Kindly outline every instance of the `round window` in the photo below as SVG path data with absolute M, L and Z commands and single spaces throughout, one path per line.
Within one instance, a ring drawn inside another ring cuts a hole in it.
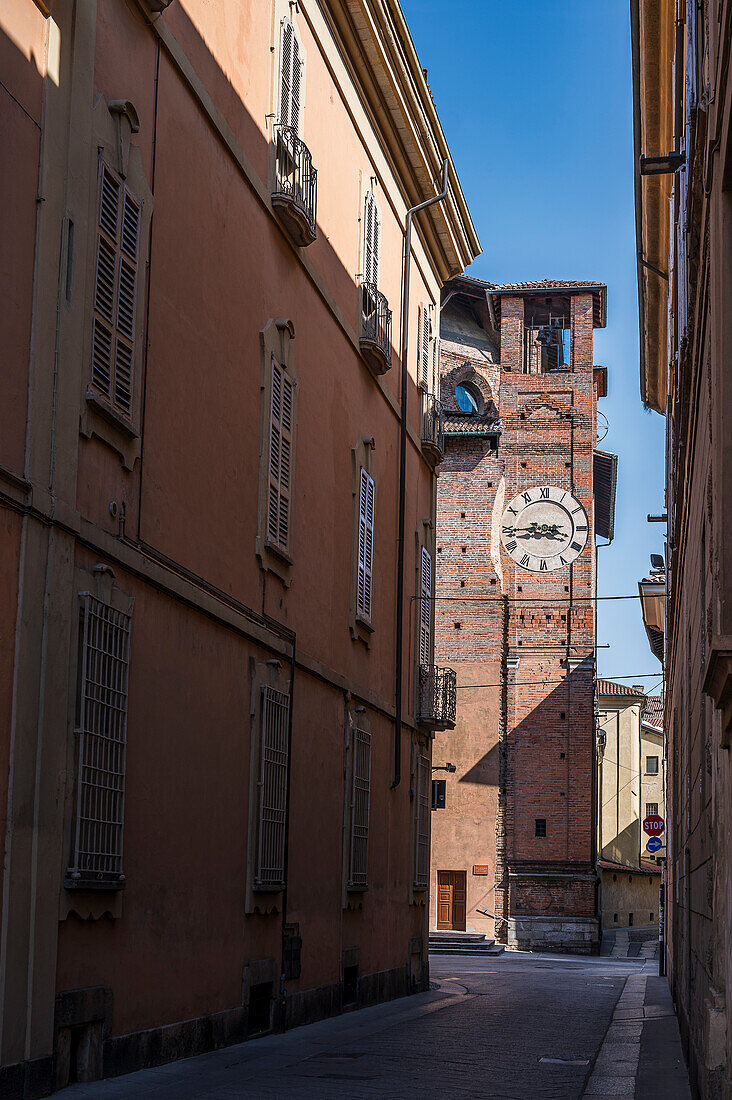
M 460 384 L 456 387 L 455 394 L 458 405 L 463 412 L 474 415 L 478 415 L 482 404 L 480 393 L 476 388 L 468 384 Z

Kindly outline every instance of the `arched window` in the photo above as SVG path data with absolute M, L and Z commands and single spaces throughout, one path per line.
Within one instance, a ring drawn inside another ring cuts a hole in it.
M 465 413 L 477 416 L 481 414 L 483 403 L 483 399 L 481 394 L 477 387 L 468 382 L 464 382 L 457 385 L 455 391 L 456 400 L 460 409 Z

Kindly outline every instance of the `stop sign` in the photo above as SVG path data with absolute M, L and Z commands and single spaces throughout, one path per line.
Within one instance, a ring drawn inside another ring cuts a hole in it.
M 643 830 L 648 834 L 652 836 L 660 835 L 663 832 L 665 827 L 663 819 L 659 815 L 655 814 L 646 817 L 643 822 Z

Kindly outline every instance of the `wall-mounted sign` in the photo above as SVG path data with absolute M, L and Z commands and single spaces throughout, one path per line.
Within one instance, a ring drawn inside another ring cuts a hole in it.
M 646 847 L 649 852 L 654 853 L 658 851 L 663 847 L 663 843 L 659 836 L 652 836 L 648 839 Z
M 473 865 L 473 875 L 477 875 L 486 876 L 489 874 L 489 865 Z

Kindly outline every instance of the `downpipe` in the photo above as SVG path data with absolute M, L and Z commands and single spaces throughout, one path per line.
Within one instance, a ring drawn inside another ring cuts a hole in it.
M 400 431 L 398 536 L 397 559 L 395 701 L 394 774 L 391 789 L 395 789 L 401 782 L 401 751 L 403 695 L 403 632 L 406 479 L 408 357 L 409 323 L 409 296 L 411 265 L 411 234 L 414 215 L 424 209 L 445 199 L 447 195 L 449 161 L 445 158 L 442 168 L 442 189 L 439 194 L 409 209 L 406 216 L 405 239 L 402 278 L 402 305 L 400 347 L 401 371 L 400 396 L 401 400 Z

